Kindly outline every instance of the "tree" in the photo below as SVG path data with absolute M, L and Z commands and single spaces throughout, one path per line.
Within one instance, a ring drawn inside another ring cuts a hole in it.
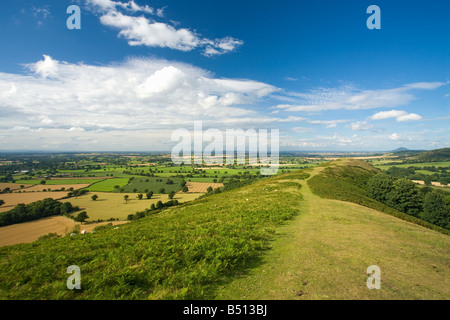
M 165 194 L 165 189 L 163 188 L 162 187 L 159 191 L 160 194 Z
M 450 222 L 449 211 L 445 203 L 445 200 L 443 196 L 435 192 L 430 192 L 425 195 L 423 205 L 423 213 L 422 218 L 427 221 L 434 224 L 442 227 L 446 227 Z
M 208 193 L 212 192 L 213 189 L 210 185 L 207 189 L 207 193 Z
M 392 191 L 394 187 L 393 186 L 395 179 L 386 174 L 382 173 L 383 174 L 378 174 L 372 177 L 368 180 L 367 187 L 367 195 L 372 198 L 386 204 L 389 197 L 389 195 Z
M 75 218 L 76 221 L 81 222 L 85 222 L 85 220 L 89 218 L 86 211 L 83 211 L 79 213 Z
M 44 185 L 47 183 L 45 182 L 47 181 L 43 180 L 39 182 L 41 183 L 40 184 Z
M 151 199 L 153 195 L 153 192 L 151 191 L 146 193 L 146 197 L 147 199 Z
M 175 197 L 175 192 L 173 191 L 172 190 L 169 194 L 169 199 L 173 199 L 174 195 Z
M 124 199 L 126 202 L 127 204 L 129 197 L 129 195 L 124 195 Z
M 160 209 L 163 208 L 164 205 L 163 205 L 162 201 L 158 201 L 156 205 L 156 209 Z
M 402 212 L 406 213 L 410 215 L 417 216 L 421 212 L 422 206 L 422 201 L 417 186 L 410 180 L 401 178 L 393 182 L 393 189 L 387 196 L 388 198 L 386 204 Z
M 0 206 L 1 206 L 6 203 L 5 202 L 4 200 L 0 200 Z
M 184 187 L 183 185 L 182 192 L 186 193 L 190 190 L 189 189 L 186 185 Z
M 138 199 L 141 200 L 142 200 L 143 196 L 142 192 L 141 194 L 140 192 L 137 196 Z
M 95 201 L 98 199 L 98 195 L 94 194 L 94 196 L 93 194 L 91 198 L 94 202 Z
M 427 176 L 426 175 L 423 180 L 426 186 L 431 186 L 432 184 L 431 177 Z

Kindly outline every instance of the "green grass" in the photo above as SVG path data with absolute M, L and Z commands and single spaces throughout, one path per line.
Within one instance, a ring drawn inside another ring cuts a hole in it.
M 0 248 L 0 299 L 194 299 L 211 298 L 217 286 L 258 262 L 274 238 L 276 228 L 296 216 L 301 201 L 300 186 L 289 181 L 277 182 L 272 178 L 260 182 L 185 204 L 139 220 L 134 220 L 118 229 L 104 228 L 92 234 L 52 239 L 43 239 L 33 243 Z M 82 276 L 82 291 L 66 289 L 67 267 L 74 264 L 80 267 Z M 274 206 L 275 202 L 283 205 Z
M 87 188 L 89 191 L 106 192 L 110 192 L 115 191 L 115 186 L 118 185 L 119 187 L 123 187 L 128 184 L 128 179 L 126 178 L 114 178 L 112 179 L 106 179 L 102 181 L 100 181 L 92 185 Z
M 323 198 L 333 199 L 347 201 L 359 204 L 391 215 L 406 221 L 414 223 L 448 235 L 450 235 L 450 231 L 439 227 L 423 220 L 396 210 L 367 196 L 366 191 L 366 182 L 375 174 L 379 171 L 365 162 L 358 160 L 339 160 L 328 163 L 320 167 L 321 171 L 307 181 L 313 193 Z
M 428 166 L 443 167 L 450 167 L 450 161 L 447 161 L 443 162 L 426 162 L 414 163 L 400 164 L 390 165 L 392 164 L 378 165 L 374 165 L 375 167 L 383 170 L 387 170 L 391 167 L 394 166 L 403 168 L 414 167 L 423 167 Z
M 442 234 L 353 203 L 321 198 L 313 194 L 306 183 L 302 183 L 302 193 L 304 200 L 300 206 L 302 214 L 295 217 L 293 222 L 285 225 L 278 229 L 279 236 L 274 242 L 272 248 L 263 258 L 260 264 L 235 278 L 232 282 L 221 285 L 216 291 L 215 299 L 228 300 L 303 300 L 408 299 L 437 299 L 448 300 L 450 296 L 450 271 L 448 267 L 450 263 L 450 238 Z M 378 265 L 381 270 L 381 290 L 369 290 L 366 285 L 367 276 L 366 271 L 370 265 Z

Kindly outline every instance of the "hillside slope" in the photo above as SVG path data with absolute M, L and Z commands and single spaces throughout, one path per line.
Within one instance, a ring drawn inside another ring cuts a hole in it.
M 116 229 L 110 226 L 94 233 L 72 237 L 42 239 L 34 243 L 0 248 L 0 299 L 450 299 L 450 237 L 446 235 L 357 204 L 318 196 L 311 191 L 314 181 L 321 184 L 332 168 L 336 169 L 340 178 L 332 180 L 350 192 L 337 192 L 340 197 L 361 195 L 363 180 L 378 171 L 364 162 L 351 160 L 341 160 L 325 165 L 268 178 L 251 185 L 214 195 L 131 222 Z M 366 268 L 378 264 L 382 273 L 382 290 L 369 290 L 366 286 Z M 70 264 L 80 266 L 82 290 L 67 290 L 67 268 Z M 325 184 L 323 193 L 332 196 L 333 186 Z
M 425 152 L 422 153 L 414 157 L 414 158 L 420 162 L 437 162 L 450 161 L 450 148 L 441 148 L 443 149 L 438 149 Z
M 272 250 L 263 258 L 263 262 L 240 277 L 220 287 L 216 292 L 216 299 L 292 299 L 296 300 L 323 299 L 450 299 L 450 237 L 434 231 L 363 206 L 349 202 L 322 198 L 311 192 L 308 184 L 315 176 L 324 172 L 325 167 L 317 167 L 310 171 L 312 177 L 306 181 L 301 181 L 303 199 L 301 206 L 301 214 L 295 217 L 293 221 L 280 229 L 281 236 L 274 242 Z M 381 290 L 369 290 L 366 285 L 367 276 L 366 271 L 370 265 L 379 265 L 381 272 Z
M 299 204 L 302 200 L 299 184 L 291 181 L 269 178 L 254 184 L 181 205 L 131 222 L 118 228 L 107 227 L 92 234 L 43 239 L 31 244 L 22 244 L 0 248 L 0 299 L 199 299 L 211 297 L 211 291 L 219 282 L 223 282 L 260 260 L 260 256 L 269 248 L 277 227 L 299 213 Z M 68 275 L 65 270 L 72 265 L 80 267 L 82 290 L 69 290 L 66 286 Z
M 367 196 L 366 189 L 366 183 L 371 177 L 380 171 L 364 161 L 352 159 L 340 159 L 335 161 L 329 162 L 321 166 L 323 169 L 308 180 L 308 184 L 313 193 L 323 198 L 333 199 L 347 201 L 362 205 L 388 214 L 394 216 L 403 220 L 411 222 L 445 234 L 450 235 L 450 231 L 442 228 L 410 215 L 403 213 L 392 208 Z

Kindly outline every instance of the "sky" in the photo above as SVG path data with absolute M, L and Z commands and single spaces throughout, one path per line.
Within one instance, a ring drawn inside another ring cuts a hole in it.
M 352 0 L 332 1 L 266 0 L 171 0 L 167 1 L 121 0 L 17 0 L 0 2 L 0 151 L 170 151 L 176 143 L 170 139 L 176 129 L 194 130 L 194 123 L 201 121 L 203 130 L 216 129 L 224 133 L 228 129 L 279 129 L 281 151 L 387 151 L 402 147 L 425 150 L 450 147 L 450 46 L 450 1 Z M 371 4 L 380 7 L 380 29 L 368 29 L 367 22 L 374 13 L 366 11 Z M 66 12 L 71 4 L 80 7 L 80 29 L 68 29 L 73 11 Z

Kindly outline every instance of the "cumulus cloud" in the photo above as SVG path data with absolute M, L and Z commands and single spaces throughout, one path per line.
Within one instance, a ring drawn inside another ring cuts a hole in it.
M 119 36 L 127 40 L 130 46 L 144 46 L 168 48 L 183 51 L 189 51 L 199 48 L 203 49 L 203 55 L 208 56 L 220 55 L 226 53 L 234 51 L 238 47 L 242 45 L 244 41 L 228 36 L 213 40 L 206 38 L 187 28 L 177 28 L 168 24 L 143 15 L 139 16 L 135 16 L 130 14 L 139 12 L 146 13 L 159 18 L 164 17 L 163 8 L 157 9 L 147 6 L 139 6 L 133 0 L 125 3 L 119 1 L 105 0 L 86 0 L 89 8 L 100 15 L 100 21 L 103 25 L 111 27 L 119 30 Z
M 44 55 L 44 60 L 39 61 L 36 63 L 32 65 L 30 65 L 30 69 L 44 78 L 51 77 L 53 77 L 57 75 L 58 67 L 58 63 L 49 56 L 48 55 Z
M 350 124 L 351 129 L 354 131 L 361 131 L 368 130 L 373 128 L 373 125 L 370 124 L 366 121 L 358 121 Z
M 389 136 L 390 141 L 391 140 L 394 140 L 395 141 L 400 139 L 400 137 L 397 133 L 393 133 L 393 134 Z
M 182 63 L 151 59 L 130 59 L 123 63 L 106 66 L 97 66 L 60 62 L 45 54 L 44 60 L 25 65 L 31 73 L 27 75 L 0 73 L 0 89 L 4 89 L 4 93 L 0 95 L 0 106 L 7 111 L 1 114 L 8 121 L 3 121 L 0 127 L 36 127 L 65 129 L 69 132 L 91 132 L 97 130 L 142 130 L 180 126 L 195 120 L 202 120 L 217 124 L 224 123 L 242 123 L 242 121 L 268 123 L 301 121 L 302 117 L 278 118 L 264 117 L 246 107 L 280 89 L 258 81 L 238 79 L 216 79 L 207 71 Z
M 370 117 L 369 118 L 369 119 L 374 120 L 381 120 L 391 118 L 396 118 L 397 123 L 398 122 L 415 121 L 420 120 L 423 118 L 419 115 L 414 113 L 409 113 L 405 111 L 399 110 L 392 110 L 388 111 L 382 111 L 375 114 Z

